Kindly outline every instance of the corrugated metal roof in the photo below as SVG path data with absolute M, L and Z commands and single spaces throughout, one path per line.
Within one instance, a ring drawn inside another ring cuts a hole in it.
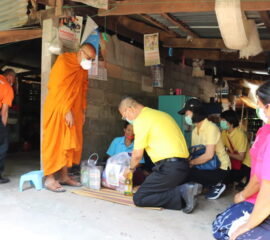
M 0 30 L 8 30 L 13 28 L 22 26 L 26 24 L 28 20 L 27 10 L 28 0 L 1 0 L 0 3 Z
M 177 13 L 171 13 L 170 15 L 176 19 L 182 22 L 201 37 L 206 38 L 221 38 L 221 35 L 219 29 L 215 12 L 193 12 L 195 13 L 189 12 L 190 13 L 182 12 Z M 270 34 L 267 30 L 262 21 L 258 12 L 252 11 L 246 12 L 247 19 L 254 19 L 257 25 L 258 23 L 258 29 L 261 39 L 270 39 Z M 178 34 L 182 37 L 186 37 L 186 33 L 185 33 L 179 29 L 173 24 L 167 20 L 159 14 L 150 14 L 149 16 Z

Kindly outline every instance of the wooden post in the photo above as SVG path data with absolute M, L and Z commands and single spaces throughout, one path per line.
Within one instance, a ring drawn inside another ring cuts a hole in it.
M 56 58 L 56 56 L 50 53 L 49 50 L 49 46 L 51 41 L 56 37 L 56 33 L 57 29 L 54 25 L 54 20 L 52 19 L 47 19 L 43 21 L 42 44 L 42 49 L 41 70 L 41 124 L 40 128 L 41 146 L 42 148 L 42 139 L 43 131 L 42 133 L 43 115 L 43 107 L 44 103 L 47 93 L 47 88 L 49 77 L 49 73 L 50 75 L 51 68 Z M 41 165 L 42 167 L 42 152 L 41 150 L 40 157 Z

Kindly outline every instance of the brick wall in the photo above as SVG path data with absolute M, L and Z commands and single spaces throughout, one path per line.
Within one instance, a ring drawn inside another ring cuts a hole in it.
M 211 82 L 211 78 L 191 78 L 191 68 L 187 67 L 182 67 L 171 62 L 164 62 L 164 88 L 154 88 L 152 92 L 142 91 L 142 77 L 146 76 L 150 77 L 150 72 L 149 67 L 144 67 L 144 59 L 143 50 L 125 42 L 118 40 L 116 36 L 112 36 L 106 44 L 102 41 L 102 54 L 105 60 L 106 67 L 108 72 L 108 81 L 104 81 L 89 79 L 89 90 L 88 92 L 86 122 L 84 128 L 84 136 L 83 159 L 93 152 L 98 152 L 101 157 L 104 157 L 107 149 L 110 143 L 114 137 L 122 135 L 123 122 L 119 113 L 117 107 L 122 97 L 126 95 L 134 96 L 144 104 L 151 107 L 156 108 L 158 103 L 158 96 L 168 94 L 170 88 L 181 88 L 183 94 L 200 97 L 206 100 L 215 93 L 215 87 Z

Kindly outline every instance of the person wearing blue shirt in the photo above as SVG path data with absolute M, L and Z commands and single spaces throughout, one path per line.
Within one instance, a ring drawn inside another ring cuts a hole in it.
M 122 152 L 127 152 L 132 153 L 134 145 L 134 138 L 133 125 L 127 122 L 125 122 L 124 127 L 124 136 L 120 137 L 116 137 L 111 143 L 106 153 L 111 157 L 112 156 Z M 145 177 L 142 170 L 141 169 L 137 169 L 134 173 L 134 177 L 133 175 L 134 181 L 134 185 L 139 185 L 144 181 Z M 140 162 L 140 164 L 144 164 L 145 162 L 144 158 L 142 158 Z

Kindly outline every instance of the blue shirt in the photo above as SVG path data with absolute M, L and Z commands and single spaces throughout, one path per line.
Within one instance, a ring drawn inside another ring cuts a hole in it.
M 125 138 L 124 136 L 122 137 L 118 137 L 113 140 L 108 149 L 106 153 L 110 156 L 112 156 L 119 153 L 124 152 L 132 152 L 134 147 L 134 142 L 133 142 L 128 146 L 125 145 Z M 145 163 L 144 158 L 142 158 L 140 162 L 141 164 Z

